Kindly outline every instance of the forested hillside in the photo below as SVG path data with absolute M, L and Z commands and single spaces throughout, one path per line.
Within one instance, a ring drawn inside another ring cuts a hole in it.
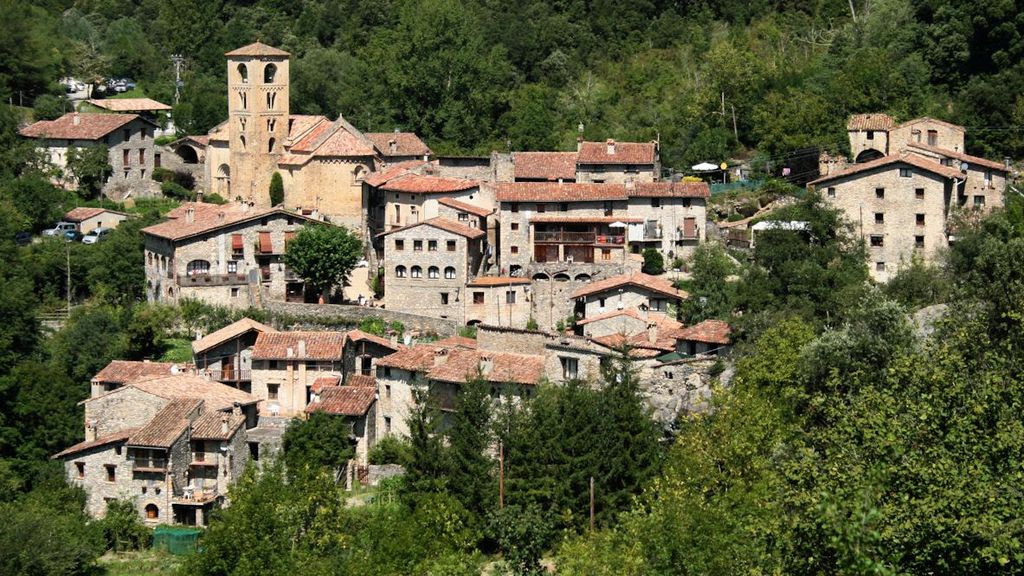
M 565 148 L 572 145 L 581 124 L 588 139 L 662 139 L 665 165 L 677 166 L 755 150 L 778 164 L 813 160 L 818 148 L 842 149 L 845 118 L 855 112 L 883 111 L 902 119 L 926 114 L 967 126 L 971 151 L 996 158 L 1024 154 L 1021 126 L 1024 122 L 1023 16 L 1018 1 L 992 0 L 964 3 L 947 0 L 821 0 L 695 1 L 529 0 L 518 2 L 435 0 L 308 0 L 294 1 L 90 0 L 27 3 L 3 0 L 5 45 L 0 50 L 0 91 L 29 102 L 50 91 L 63 73 L 85 80 L 107 75 L 136 78 L 146 95 L 171 102 L 174 77 L 170 54 L 186 57 L 182 100 L 174 112 L 181 129 L 201 134 L 226 117 L 224 52 L 258 39 L 293 54 L 292 113 L 343 115 L 363 130 L 414 130 L 441 153 L 486 153 L 492 150 Z

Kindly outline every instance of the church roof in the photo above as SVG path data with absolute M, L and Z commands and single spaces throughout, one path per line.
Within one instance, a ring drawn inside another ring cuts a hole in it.
M 257 41 L 253 43 L 228 52 L 224 55 L 229 57 L 252 56 L 265 56 L 288 57 L 291 55 L 287 52 L 279 49 L 262 43 Z

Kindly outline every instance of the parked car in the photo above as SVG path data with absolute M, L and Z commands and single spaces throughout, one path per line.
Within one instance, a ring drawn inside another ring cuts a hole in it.
M 22 246 L 30 244 L 32 239 L 32 233 L 27 231 L 23 231 L 15 234 L 14 238 L 16 245 Z
M 57 223 L 53 228 L 43 231 L 41 235 L 48 237 L 53 237 L 60 236 L 69 231 L 77 231 L 77 224 L 69 222 L 62 221 Z
M 71 242 L 76 242 L 80 241 L 84 238 L 82 234 L 79 230 L 75 229 L 73 230 L 69 230 L 64 233 L 64 237 L 66 241 Z
M 112 232 L 113 228 L 98 227 L 82 237 L 81 241 L 85 244 L 93 244 L 103 240 Z

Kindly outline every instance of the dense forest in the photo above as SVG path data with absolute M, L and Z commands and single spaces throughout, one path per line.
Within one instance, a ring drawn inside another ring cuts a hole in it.
M 706 414 L 683 417 L 667 435 L 648 419 L 629 360 L 620 357 L 597 382 L 545 387 L 517 410 L 493 402 L 484 384 L 467 384 L 447 423 L 427 401 L 412 415 L 410 438 L 379 443 L 373 461 L 402 463 L 408 472 L 362 500 L 335 484 L 331 469 L 348 454 L 334 423 L 319 417 L 289 428 L 281 461 L 245 474 L 179 573 L 242 576 L 269 574 L 536 574 L 551 566 L 566 575 L 731 574 L 1024 574 L 1024 359 L 1024 197 L 1008 192 L 1004 210 L 958 223 L 957 241 L 934 268 L 915 261 L 884 287 L 869 282 L 864 247 L 837 213 L 807 194 L 771 217 L 809 222 L 811 238 L 768 230 L 751 254 L 728 253 L 720 244 L 702 245 L 691 261 L 683 319 L 722 318 L 735 325 L 737 342 Z M 86 518 L 81 491 L 67 485 L 52 454 L 82 439 L 82 407 L 92 375 L 114 358 L 186 360 L 190 333 L 222 327 L 240 314 L 191 302 L 169 308 L 145 303 L 140 229 L 175 204 L 168 200 L 137 202 L 131 219 L 95 247 L 52 240 L 16 246 L 16 232 L 41 229 L 74 205 L 99 202 L 86 192 L 52 187 L 37 154 L 15 135 L 20 120 L 58 116 L 68 107 L 58 78 L 132 77 L 146 96 L 173 102 L 173 53 L 185 57 L 184 83 L 174 120 L 185 133 L 203 133 L 226 116 L 223 52 L 258 39 L 293 53 L 292 111 L 345 116 L 364 130 L 414 129 L 439 153 L 571 147 L 576 137 L 660 140 L 668 166 L 744 154 L 791 168 L 794 182 L 810 174 L 819 149 L 843 149 L 847 114 L 882 110 L 902 119 L 926 114 L 966 125 L 970 151 L 994 157 L 1023 155 L 1024 10 L 1009 0 L 954 4 L 946 0 L 609 1 L 285 0 L 55 0 L 30 3 L 0 0 L 0 97 L 0 157 L 0 514 L 0 574 L 101 574 L 100 554 L 145 546 L 149 536 L 130 509 L 115 502 L 102 522 Z M 73 311 L 58 329 L 44 327 L 42 315 L 71 303 Z M 595 486 L 593 527 L 588 516 L 590 478 Z M 500 443 L 503 468 L 490 451 Z

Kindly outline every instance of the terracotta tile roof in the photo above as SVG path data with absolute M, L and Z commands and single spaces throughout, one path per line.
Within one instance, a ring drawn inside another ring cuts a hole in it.
M 514 152 L 512 156 L 515 179 L 545 180 L 554 181 L 561 180 L 570 181 L 576 179 L 576 170 L 577 152 Z
M 301 135 L 297 134 L 298 140 L 290 145 L 289 152 L 303 152 L 308 153 L 313 151 L 312 144 L 323 136 L 325 132 L 331 129 L 332 123 L 328 122 L 320 122 L 310 126 Z
M 631 186 L 625 186 L 628 197 L 669 197 L 692 198 L 710 198 L 710 186 L 705 182 L 650 182 L 648 183 L 636 183 Z
M 448 350 L 444 362 L 430 369 L 427 373 L 428 379 L 446 382 L 463 383 L 475 377 L 480 372 L 486 381 L 496 383 L 513 383 L 529 385 L 536 385 L 544 375 L 544 357 L 537 355 L 525 355 L 456 348 Z M 486 367 L 489 360 L 490 368 Z
M 617 276 L 589 283 L 576 290 L 571 297 L 578 298 L 612 290 L 629 285 L 647 289 L 673 298 L 682 299 L 689 297 L 687 293 L 674 287 L 671 282 L 661 277 L 657 277 L 645 274 L 641 272 Z
M 289 53 L 274 47 L 258 42 L 253 43 L 225 53 L 225 56 L 231 57 L 234 56 L 265 56 L 288 57 Z
M 731 330 L 730 326 L 726 323 L 720 320 L 709 319 L 684 329 L 679 332 L 678 339 L 683 340 L 725 345 L 731 342 L 730 336 Z
M 245 422 L 245 416 L 240 414 L 236 415 L 215 411 L 207 411 L 192 422 L 191 437 L 193 439 L 226 441 L 230 439 Z M 227 430 L 225 433 L 223 425 L 226 421 Z
M 522 182 L 499 183 L 497 187 L 496 200 L 506 202 L 521 202 L 525 201 L 558 202 L 624 200 L 627 198 L 625 185 L 619 184 Z
M 1002 163 L 975 156 L 970 155 L 960 152 L 918 143 L 910 143 L 909 146 L 913 148 L 919 149 L 950 158 L 953 158 L 968 163 L 968 165 L 976 165 L 1003 172 L 1009 172 L 1006 166 Z
M 99 100 L 93 99 L 88 100 L 88 103 L 97 107 L 115 112 L 165 111 L 172 110 L 172 106 L 157 101 L 149 98 L 112 98 Z
M 419 138 L 417 134 L 410 132 L 386 132 L 382 133 L 365 133 L 366 137 L 371 140 L 377 149 L 383 157 L 404 156 L 421 156 L 433 154 L 432 152 L 423 141 Z M 391 142 L 395 142 L 396 148 L 393 153 L 391 149 Z
M 470 287 L 489 287 L 498 286 L 521 285 L 527 285 L 531 284 L 530 278 L 502 276 L 484 276 L 476 278 L 466 285 Z
M 137 361 L 113 360 L 93 377 L 93 381 L 100 382 L 119 383 L 123 384 L 138 379 L 142 378 L 172 375 L 172 369 L 175 365 L 174 363 Z
M 619 142 L 609 140 L 605 142 L 582 142 L 578 154 L 577 164 L 653 164 L 656 160 L 657 147 L 655 143 Z M 608 154 L 608 147 L 614 144 L 614 153 Z
M 80 222 L 104 213 L 109 213 L 123 216 L 127 216 L 124 213 L 102 208 L 84 207 L 79 207 L 71 210 L 66 213 L 63 218 L 65 221 L 74 222 Z
M 259 334 L 253 349 L 253 360 L 281 360 L 285 359 L 300 360 L 341 360 L 345 339 L 345 333 L 329 331 L 313 332 L 291 331 L 287 332 L 265 332 Z M 305 353 L 300 353 L 300 343 L 304 343 Z
M 314 393 L 318 393 L 327 388 L 339 386 L 341 383 L 341 376 L 331 375 L 333 376 L 322 376 L 315 379 L 311 389 Z
M 576 322 L 577 325 L 583 325 L 620 316 L 625 316 L 649 323 L 654 323 L 659 327 L 659 331 L 664 330 L 679 330 L 683 328 L 683 324 L 661 313 L 655 312 L 648 312 L 646 316 L 636 308 L 634 307 L 620 310 L 614 310 L 591 317 L 581 319 Z
M 440 217 L 436 217 L 417 223 L 393 229 L 377 236 L 383 236 L 425 225 L 440 229 L 445 231 L 471 239 L 475 239 L 486 235 L 486 232 L 479 229 L 470 227 L 448 219 Z
M 369 388 L 376 390 L 376 382 L 375 377 L 371 374 L 350 374 L 345 386 Z
M 964 174 L 953 168 L 944 166 L 939 163 L 909 152 L 890 155 L 867 162 L 855 164 L 844 170 L 817 179 L 807 184 L 811 186 L 824 182 L 830 181 L 887 166 L 901 163 L 906 164 L 949 178 L 961 178 Z
M 420 160 L 408 160 L 389 165 L 382 170 L 371 173 L 365 177 L 364 182 L 374 187 L 378 187 L 392 179 L 403 175 L 412 170 L 428 164 L 428 162 Z
M 92 441 L 84 441 L 67 448 L 53 455 L 52 459 L 60 458 L 110 444 L 126 441 L 131 435 L 137 433 L 140 428 L 128 428 Z
M 591 338 L 595 342 L 611 349 L 620 350 L 624 345 L 630 347 L 630 356 L 643 357 L 651 357 L 660 355 L 665 352 L 675 351 L 676 339 L 673 335 L 656 335 L 655 341 L 651 342 L 646 332 L 640 332 L 632 335 L 614 334 Z
M 129 388 L 133 388 L 168 400 L 179 399 L 199 399 L 204 401 L 208 410 L 221 410 L 231 408 L 235 404 L 246 405 L 258 402 L 257 398 L 238 389 L 194 375 L 179 375 L 168 376 L 142 377 L 126 383 L 123 387 L 94 398 L 86 399 L 85 403 L 114 394 L 119 394 Z
M 191 142 L 204 148 L 208 146 L 210 138 L 209 135 L 193 135 L 191 136 L 185 136 L 166 145 L 166 146 L 171 147 L 191 141 Z
M 478 349 L 478 344 L 476 339 L 456 335 L 431 343 L 437 346 L 449 347 L 450 348 L 459 347 L 469 349 Z
M 479 182 L 471 180 L 407 173 L 390 180 L 380 186 L 382 190 L 412 194 L 445 193 L 464 191 L 479 187 Z
M 274 332 L 273 328 L 249 318 L 243 318 L 239 320 L 207 335 L 202 338 L 192 342 L 192 350 L 194 354 L 198 354 L 253 330 L 260 332 Z
M 207 138 L 211 141 L 218 141 L 227 142 L 229 139 L 229 129 L 228 122 L 224 121 L 210 129 L 207 134 Z
M 339 115 L 338 119 L 324 129 L 318 127 L 315 131 L 291 147 L 290 153 L 302 152 L 309 153 L 317 157 L 375 157 L 375 150 L 372 142 L 364 135 Z
M 890 115 L 876 113 L 874 114 L 859 114 L 851 115 L 847 124 L 847 130 L 852 131 L 861 131 L 865 130 L 878 131 L 887 131 L 895 126 L 895 121 Z
M 308 136 L 316 129 L 318 134 L 330 127 L 332 123 L 329 119 L 321 115 L 289 115 L 289 132 L 285 143 L 287 147 L 293 146 L 300 140 L 304 140 Z
M 366 414 L 375 401 L 376 389 L 367 387 L 345 386 L 339 386 L 322 390 L 317 400 L 308 405 L 305 410 L 306 413 L 323 412 L 330 414 L 346 416 L 361 416 Z
M 345 340 L 354 342 L 363 341 L 372 342 L 386 348 L 393 350 L 398 350 L 401 346 L 392 342 L 388 339 L 356 329 L 345 332 Z
M 454 209 L 478 216 L 485 217 L 493 213 L 493 209 L 480 207 L 466 202 L 450 198 L 440 198 L 438 203 Z
M 142 233 L 171 240 L 180 240 L 190 237 L 212 232 L 222 228 L 266 217 L 273 214 L 279 214 L 310 222 L 318 221 L 281 208 L 253 208 L 246 205 L 236 203 L 220 205 L 205 203 L 186 202 L 167 214 L 168 220 L 142 229 Z M 194 209 L 193 222 L 186 222 L 188 209 Z
M 146 425 L 128 439 L 128 445 L 133 446 L 168 448 L 186 431 L 190 424 L 190 417 L 202 407 L 202 401 L 194 398 L 178 398 L 171 401 L 160 410 L 156 414 Z
M 902 123 L 894 128 L 902 128 L 911 126 L 915 124 L 927 122 L 937 124 L 962 132 L 966 132 L 965 128 L 959 125 L 929 117 L 922 117 L 914 119 Z
M 402 370 L 423 372 L 434 366 L 435 353 L 440 352 L 445 354 L 445 348 L 428 344 L 420 344 L 420 345 L 409 347 L 377 360 L 377 366 L 384 367 L 397 368 Z
M 98 140 L 133 121 L 141 118 L 134 114 L 78 113 L 67 113 L 56 120 L 36 122 L 22 129 L 19 134 L 26 137 L 37 138 L 79 140 Z M 77 118 L 79 124 L 74 124 Z
M 570 223 L 574 222 L 591 223 L 613 223 L 617 222 L 628 223 L 641 223 L 645 220 L 641 218 L 631 218 L 600 216 L 567 216 L 552 214 L 538 214 L 530 218 L 530 222 L 541 223 Z

